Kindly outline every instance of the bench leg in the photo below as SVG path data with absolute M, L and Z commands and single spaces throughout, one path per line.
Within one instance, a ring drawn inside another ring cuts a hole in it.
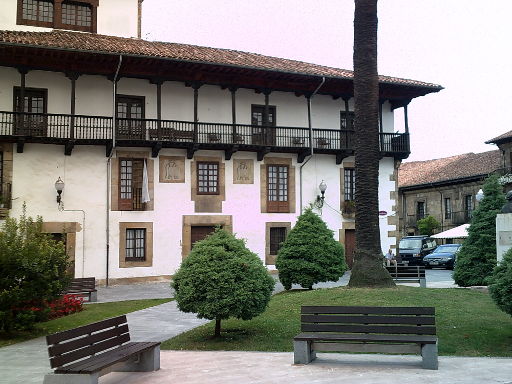
M 427 369 L 438 370 L 438 349 L 437 344 L 426 344 L 422 345 L 421 351 L 422 359 L 422 368 Z
M 43 384 L 98 384 L 99 373 L 89 374 L 59 374 L 51 373 L 45 375 L 44 379 Z
M 97 291 L 94 291 L 89 293 L 89 302 L 97 302 Z
M 426 288 L 426 279 L 420 279 L 420 287 L 425 288 Z
M 144 372 L 155 371 L 160 369 L 160 346 L 156 346 L 156 347 L 141 353 L 120 365 L 112 369 L 112 371 L 125 372 Z
M 316 358 L 316 353 L 311 348 L 311 342 L 300 340 L 299 341 L 293 340 L 294 348 L 294 364 L 308 364 Z

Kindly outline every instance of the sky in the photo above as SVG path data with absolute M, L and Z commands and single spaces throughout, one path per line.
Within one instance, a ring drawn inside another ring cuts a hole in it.
M 471 152 L 482 152 L 498 148 L 484 142 L 512 129 L 512 125 L 507 117 L 511 104 L 512 77 L 510 72 L 512 65 L 512 0 L 379 0 L 378 65 L 379 74 L 419 80 L 442 85 L 445 89 L 440 92 L 414 99 L 408 107 L 409 126 L 411 135 L 411 154 L 406 161 L 427 160 Z M 145 0 L 143 4 L 142 34 L 144 39 L 165 41 L 239 50 L 352 70 L 354 0 Z M 403 108 L 395 110 L 395 129 L 403 130 Z

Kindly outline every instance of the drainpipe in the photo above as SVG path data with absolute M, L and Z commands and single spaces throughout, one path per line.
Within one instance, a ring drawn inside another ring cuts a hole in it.
M 303 168 L 309 161 L 313 156 L 313 134 L 311 114 L 311 100 L 313 97 L 319 90 L 325 82 L 325 77 L 323 77 L 321 82 L 311 95 L 307 98 L 308 114 L 309 142 L 310 140 L 310 154 L 308 158 L 301 164 L 299 169 L 300 179 L 299 183 L 300 197 L 300 213 L 302 213 L 303 207 L 303 186 L 302 188 L 303 173 L 302 175 Z
M 119 55 L 119 61 L 113 80 L 113 98 L 112 121 L 112 148 L 108 157 L 106 165 L 107 167 L 107 178 L 106 201 L 106 278 L 105 280 L 107 288 L 109 284 L 109 253 L 110 243 L 109 239 L 110 229 L 110 191 L 111 169 L 111 160 L 115 150 L 116 146 L 116 105 L 117 83 L 119 73 L 123 58 L 122 55 Z

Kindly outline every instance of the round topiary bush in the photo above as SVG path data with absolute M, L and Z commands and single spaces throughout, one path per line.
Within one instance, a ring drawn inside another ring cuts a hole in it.
M 512 316 L 512 248 L 505 253 L 503 258 L 494 270 L 493 273 L 489 279 L 490 284 L 489 289 L 491 296 L 499 308 Z
M 300 284 L 303 288 L 311 289 L 314 283 L 338 280 L 347 269 L 344 257 L 344 250 L 342 245 L 334 239 L 332 232 L 321 218 L 308 208 L 300 215 L 296 224 L 290 232 L 278 252 L 276 266 L 279 272 L 279 278 L 285 289 L 290 290 L 293 283 Z
M 216 319 L 215 336 L 220 336 L 220 330 L 221 320 L 231 317 L 248 320 L 264 312 L 270 299 L 275 284 L 274 280 L 268 273 L 262 262 L 257 255 L 246 248 L 244 241 L 222 229 L 216 229 L 214 233 L 203 240 L 195 244 L 191 252 L 174 275 L 172 286 L 176 292 L 175 297 L 180 311 L 196 313 L 198 317 L 212 320 Z

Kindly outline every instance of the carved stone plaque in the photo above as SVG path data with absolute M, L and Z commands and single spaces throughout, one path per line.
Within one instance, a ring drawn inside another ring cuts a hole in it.
M 159 181 L 162 183 L 185 183 L 185 157 L 177 156 L 160 156 L 159 169 Z
M 233 159 L 233 184 L 254 184 L 254 160 L 250 159 Z

